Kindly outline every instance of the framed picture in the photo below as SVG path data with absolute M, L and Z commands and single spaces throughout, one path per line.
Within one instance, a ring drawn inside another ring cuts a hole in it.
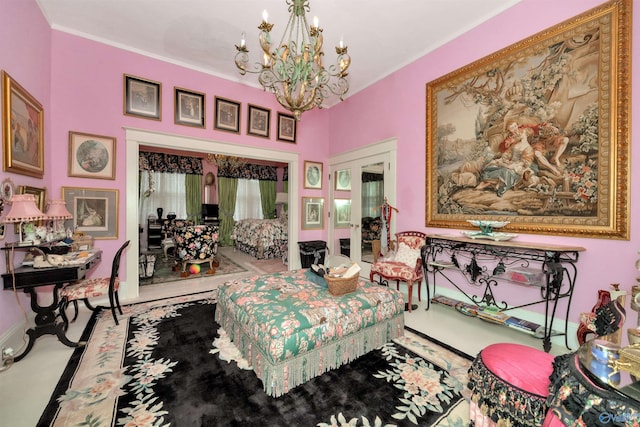
M 34 196 L 36 205 L 41 212 L 45 213 L 46 203 L 46 188 L 42 188 L 27 186 L 20 185 L 18 188 L 18 194 L 30 194 Z M 36 222 L 36 226 L 42 226 L 45 220 L 41 220 Z M 14 233 L 18 234 L 20 227 L 16 226 L 14 228 Z
M 44 174 L 44 114 L 42 105 L 3 70 L 1 74 L 2 86 L 2 119 L 3 157 L 3 171 L 42 178 Z
M 15 187 L 11 179 L 10 178 L 6 178 L 2 181 L 1 188 L 1 199 L 5 202 L 10 202 L 11 199 L 15 192 Z
M 69 149 L 68 176 L 73 177 L 77 177 L 103 179 L 115 179 L 116 161 L 116 138 L 107 136 L 88 134 L 70 131 L 69 134 Z
M 340 191 L 351 191 L 351 178 L 349 169 L 345 169 L 343 170 L 339 170 L 335 172 L 335 190 Z
M 205 126 L 205 94 L 176 87 L 174 87 L 175 97 L 175 124 L 204 128 Z
M 629 189 L 631 70 L 631 1 L 617 0 L 602 5 L 430 82 L 426 86 L 426 227 L 470 228 L 469 219 L 511 221 L 504 231 L 606 238 L 629 239 Z
M 161 83 L 124 74 L 124 114 L 148 119 L 161 120 Z
M 351 220 L 351 199 L 334 199 L 334 228 L 348 228 Z
M 115 189 L 79 188 L 71 187 L 62 187 L 62 197 L 66 204 L 67 209 L 73 214 L 73 228 L 78 231 L 83 232 L 94 237 L 96 239 L 118 239 L 118 218 L 119 190 Z
M 323 167 L 323 163 L 308 161 L 304 161 L 304 188 L 311 189 L 322 189 Z
M 46 188 L 40 188 L 20 185 L 18 188 L 18 194 L 30 194 L 34 196 L 36 205 L 41 212 L 45 213 L 46 201 Z
M 294 116 L 278 112 L 278 128 L 277 139 L 281 141 L 296 143 L 296 128 L 297 124 Z
M 249 104 L 248 107 L 248 115 L 247 134 L 266 138 L 270 138 L 270 116 L 271 110 Z
M 240 133 L 240 108 L 241 104 L 238 102 L 218 97 L 215 97 L 215 112 L 214 125 L 215 129 L 220 130 L 237 133 Z
M 324 198 L 302 197 L 302 229 L 324 229 Z

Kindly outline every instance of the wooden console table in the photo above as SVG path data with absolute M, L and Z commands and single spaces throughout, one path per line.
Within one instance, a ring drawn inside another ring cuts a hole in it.
M 480 307 L 492 307 L 502 312 L 544 303 L 545 309 L 544 330 L 542 335 L 544 351 L 550 351 L 554 319 L 557 313 L 557 306 L 560 299 L 568 298 L 567 307 L 564 314 L 565 326 L 564 330 L 565 346 L 569 349 L 567 333 L 569 311 L 577 274 L 578 253 L 586 249 L 578 246 L 566 246 L 518 241 L 496 241 L 484 239 L 474 239 L 462 236 L 438 234 L 428 234 L 421 253 L 427 292 L 427 311 L 430 307 L 431 297 L 429 275 L 433 284 L 433 295 L 436 289 L 436 277 L 442 277 L 460 291 L 471 303 Z M 533 288 L 539 288 L 539 296 L 523 304 L 513 305 L 496 299 L 495 290 L 499 283 L 513 283 L 513 271 L 518 271 L 518 279 L 514 282 Z M 461 288 L 454 280 L 455 275 L 462 277 L 478 291 L 470 293 Z M 527 281 L 529 276 L 533 278 L 531 282 Z

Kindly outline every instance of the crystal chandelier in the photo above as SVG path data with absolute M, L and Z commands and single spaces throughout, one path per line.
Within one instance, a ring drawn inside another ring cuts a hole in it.
M 259 40 L 263 53 L 262 63 L 256 62 L 252 68 L 248 68 L 249 62 L 249 52 L 246 47 L 244 32 L 240 45 L 236 47 L 235 63 L 242 75 L 248 73 L 257 73 L 259 81 L 263 88 L 275 94 L 278 102 L 299 120 L 302 113 L 315 107 L 322 108 L 323 100 L 332 95 L 337 95 L 342 101 L 349 88 L 346 78 L 351 59 L 342 41 L 336 48 L 337 63 L 325 69 L 322 63 L 323 52 L 322 47 L 323 42 L 322 29 L 318 27 L 318 18 L 314 18 L 313 26 L 309 26 L 305 15 L 310 9 L 308 0 L 287 0 L 290 17 L 281 41 L 272 51 L 271 31 L 273 24 L 268 23 L 266 9 L 263 14 L 263 21 L 259 27 Z

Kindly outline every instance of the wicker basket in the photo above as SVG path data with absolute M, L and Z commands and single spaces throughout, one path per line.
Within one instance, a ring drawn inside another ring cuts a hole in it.
M 328 289 L 331 294 L 335 296 L 339 296 L 355 291 L 356 289 L 359 277 L 358 274 L 348 278 L 338 277 L 332 277 L 328 275 L 325 275 L 324 278 L 327 283 Z

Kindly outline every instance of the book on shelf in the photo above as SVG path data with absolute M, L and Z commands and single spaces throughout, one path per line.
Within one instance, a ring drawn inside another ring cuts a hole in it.
M 477 312 L 477 316 L 480 318 L 491 322 L 503 324 L 509 317 L 509 316 L 498 309 L 491 307 L 485 307 Z
M 470 316 L 476 316 L 479 309 L 479 307 L 473 304 L 466 303 L 456 299 L 439 295 L 435 295 L 431 301 L 435 303 L 442 304 L 455 309 L 463 314 Z
M 508 326 L 516 329 L 520 329 L 528 331 L 533 333 L 542 326 L 532 321 L 529 321 L 515 317 L 510 317 L 503 322 Z

